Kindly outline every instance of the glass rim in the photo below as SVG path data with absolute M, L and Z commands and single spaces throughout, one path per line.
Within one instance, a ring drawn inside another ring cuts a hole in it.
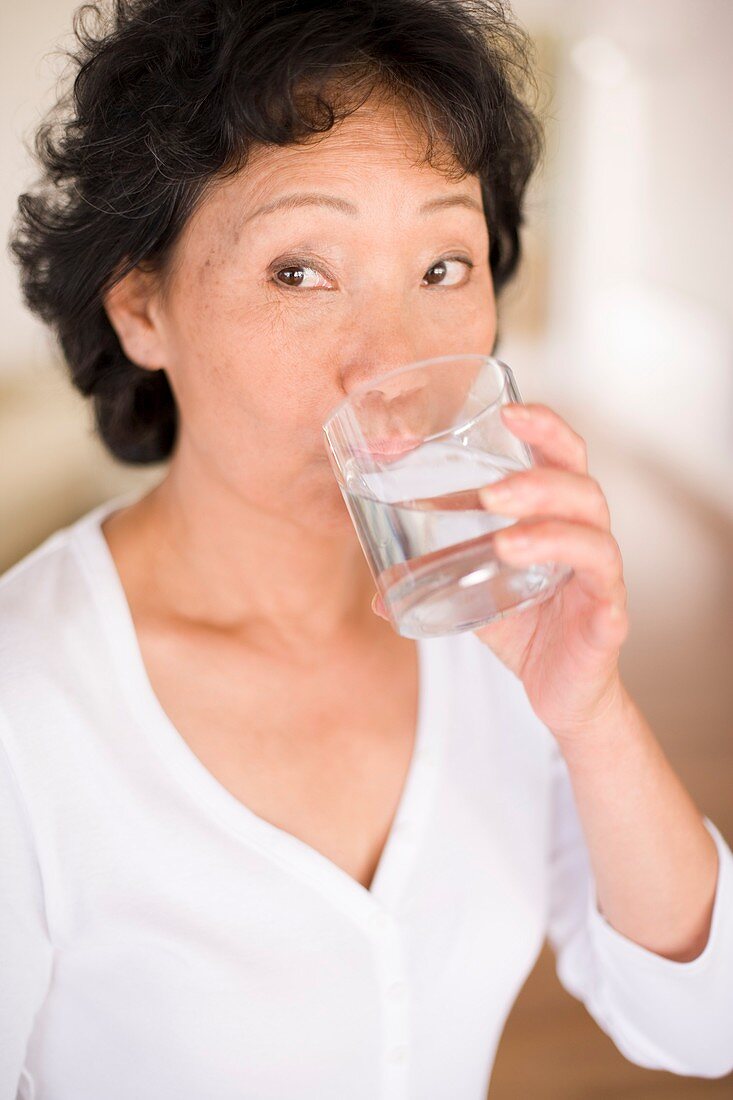
M 506 390 L 509 366 L 494 356 L 481 353 L 455 353 L 413 362 L 384 373 L 369 381 L 360 384 L 334 407 L 322 425 L 322 432 L 326 434 L 328 426 L 351 401 L 353 397 L 367 391 L 379 382 L 422 367 L 437 363 L 462 359 L 477 359 L 497 364 L 501 369 L 502 382 L 501 387 L 495 399 L 488 403 L 477 413 L 467 421 L 465 427 L 499 404 Z M 444 429 L 430 436 L 430 440 L 461 429 L 455 427 Z

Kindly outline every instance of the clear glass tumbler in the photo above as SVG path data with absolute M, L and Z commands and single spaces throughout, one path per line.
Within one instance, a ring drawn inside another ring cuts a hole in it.
M 510 367 L 494 357 L 476 354 L 442 356 L 398 368 L 358 386 L 330 414 L 323 426 L 328 457 L 393 629 L 407 638 L 426 638 L 471 630 L 550 597 L 573 573 L 568 566 L 546 561 L 518 568 L 498 559 L 493 550 L 493 534 L 517 520 L 486 509 L 480 502 L 476 490 L 513 472 L 542 463 L 529 446 L 514 436 L 501 420 L 501 405 L 522 401 Z

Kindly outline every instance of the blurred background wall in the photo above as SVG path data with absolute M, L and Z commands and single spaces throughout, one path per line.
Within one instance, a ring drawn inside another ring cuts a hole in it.
M 621 655 L 623 676 L 701 809 L 733 839 L 732 649 L 733 575 L 733 302 L 728 262 L 733 249 L 733 129 L 730 123 L 730 71 L 733 66 L 733 5 L 727 0 L 514 0 L 513 10 L 535 39 L 540 97 L 547 135 L 547 156 L 528 194 L 524 267 L 500 304 L 499 356 L 511 364 L 525 400 L 550 403 L 588 441 L 590 470 L 604 488 L 612 513 L 612 529 L 624 556 L 632 628 Z M 51 339 L 21 306 L 15 270 L 4 253 L 0 263 L 0 571 L 103 498 L 160 478 L 163 469 L 134 470 L 115 463 L 94 438 L 89 411 L 67 382 Z M 559 984 L 546 947 L 507 1022 L 492 1081 L 491 1100 L 525 1098 L 731 1097 L 731 1082 L 681 1078 L 632 1066 Z M 68 44 L 74 0 L 26 0 L 0 13 L 0 223 L 8 229 L 18 194 L 35 176 L 24 146 L 49 102 L 64 62 L 58 50 Z

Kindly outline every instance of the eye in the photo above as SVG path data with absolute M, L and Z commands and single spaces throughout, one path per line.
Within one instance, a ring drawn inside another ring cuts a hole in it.
M 429 280 L 432 272 L 438 277 L 434 281 L 428 281 L 427 286 L 455 286 L 464 285 L 468 280 L 470 272 L 474 265 L 467 257 L 454 256 L 444 258 L 431 267 L 425 278 Z M 462 282 L 460 277 L 462 273 L 456 270 L 459 265 L 468 270 Z M 451 265 L 456 265 L 455 274 L 457 278 L 451 275 Z
M 310 266 L 305 262 L 293 260 L 277 267 L 273 272 L 273 278 L 277 286 L 289 289 L 297 289 L 303 286 L 307 289 L 316 289 L 325 288 L 325 283 L 318 284 L 315 280 L 319 277 L 319 273 L 315 267 Z

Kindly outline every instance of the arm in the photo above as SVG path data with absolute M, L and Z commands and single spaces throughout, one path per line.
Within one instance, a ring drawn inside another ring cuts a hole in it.
M 713 824 L 701 816 L 624 687 L 617 660 L 629 626 L 621 550 L 611 532 L 608 503 L 598 482 L 589 475 L 585 440 L 547 405 L 502 407 L 502 416 L 512 432 L 539 452 L 542 462 L 478 491 L 486 507 L 518 519 L 493 537 L 497 555 L 515 567 L 553 560 L 573 570 L 551 598 L 480 627 L 475 633 L 521 681 L 533 711 L 556 739 L 548 936 L 558 955 L 558 975 L 632 1062 L 683 1074 L 718 1077 L 733 1070 L 733 854 Z
M 628 757 L 625 771 L 616 760 L 607 761 L 606 782 L 600 771 L 592 779 L 579 771 L 577 755 L 573 774 L 561 750 L 555 745 L 552 764 L 549 870 L 548 939 L 555 953 L 558 977 L 566 990 L 584 1003 L 590 1014 L 628 1060 L 645 1068 L 707 1078 L 724 1076 L 733 1070 L 733 854 L 714 824 L 704 817 L 701 825 L 716 850 L 717 873 L 711 913 L 703 915 L 702 924 L 709 925 L 701 952 L 684 962 L 654 950 L 659 946 L 675 955 L 690 954 L 688 932 L 670 931 L 656 909 L 655 890 L 673 919 L 678 909 L 679 870 L 663 874 L 680 842 L 675 836 L 669 851 L 663 837 L 657 850 L 641 832 L 659 825 L 650 806 L 657 805 L 658 790 L 652 790 L 646 805 L 646 780 L 665 788 L 667 779 L 678 793 L 676 776 L 671 781 L 665 765 L 661 777 L 653 765 Z M 642 816 L 652 813 L 652 826 L 631 823 L 625 798 L 631 784 L 643 803 Z M 626 932 L 612 924 L 599 909 L 596 867 L 609 888 L 604 895 Z M 681 854 L 683 880 L 694 883 L 696 873 Z M 678 927 L 692 925 L 701 906 L 692 904 L 692 920 L 685 916 Z M 617 820 L 619 837 L 630 836 L 628 852 L 617 838 L 614 825 Z M 586 810 L 580 818 L 577 789 Z M 632 922 L 639 933 L 638 940 L 629 935 Z M 593 830 L 593 857 L 587 835 Z M 685 951 L 678 950 L 681 938 L 686 938 Z
M 691 961 L 701 953 L 708 939 L 719 868 L 717 847 L 694 802 L 667 759 L 653 732 L 624 688 L 614 706 L 593 728 L 584 730 L 582 736 L 564 739 L 561 733 L 555 733 L 568 770 L 593 869 L 600 912 L 618 932 L 651 951 L 679 962 Z
M 41 882 L 33 846 L 30 826 L 10 764 L 0 741 L 0 1098 L 15 1097 L 35 1016 L 47 992 L 52 968 L 52 948 L 47 934 Z

